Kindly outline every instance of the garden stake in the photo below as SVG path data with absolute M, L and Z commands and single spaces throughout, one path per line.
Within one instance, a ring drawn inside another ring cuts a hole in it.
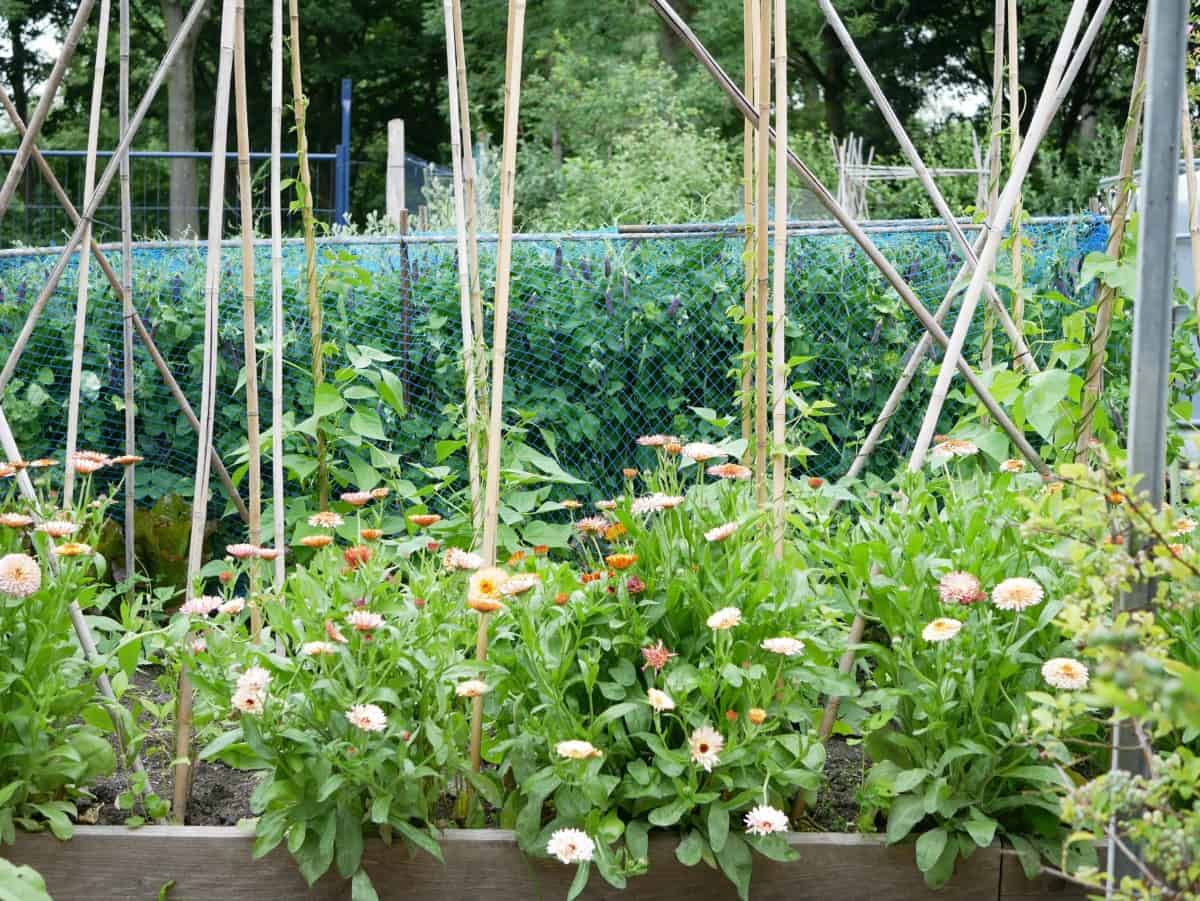
M 282 228 L 281 173 L 283 62 L 282 43 L 283 0 L 272 0 L 271 122 L 270 201 L 271 235 L 272 363 L 272 480 L 274 548 L 277 552 L 274 562 L 274 587 L 277 592 L 282 590 L 285 577 L 285 510 L 282 427 L 283 417 L 283 356 L 284 334 L 282 274 Z
M 1144 101 L 1147 58 L 1148 16 L 1140 40 L 1127 119 L 1125 123 L 1116 197 L 1109 223 L 1109 234 L 1105 252 L 1112 258 L 1119 257 L 1128 219 L 1128 208 L 1134 187 L 1133 174 Z M 1103 388 L 1103 378 L 1107 344 L 1111 330 L 1112 313 L 1116 291 L 1107 285 L 1100 284 L 1097 291 L 1096 317 L 1090 342 L 1087 369 L 1081 393 L 1080 420 L 1077 430 L 1075 462 L 1086 462 L 1089 444 L 1093 433 L 1094 416 Z
M 500 196 L 499 225 L 496 259 L 496 276 L 489 421 L 488 430 L 482 555 L 487 565 L 494 565 L 496 561 L 498 517 L 499 476 L 501 448 L 504 380 L 513 232 L 513 212 L 525 7 L 525 0 L 509 0 Z M 481 769 L 481 756 L 483 698 L 478 696 L 473 699 L 470 744 L 471 766 L 477 772 Z M 481 612 L 477 631 L 476 656 L 481 663 L 487 656 L 489 614 Z
M 827 22 L 839 40 L 855 67 L 938 213 L 944 220 L 951 235 L 963 254 L 969 270 L 973 270 L 978 262 L 973 248 L 908 134 L 830 0 L 818 0 Z M 983 288 L 1013 346 L 1013 358 L 1030 372 L 1038 372 L 1038 367 L 1022 336 L 1020 328 L 1009 316 L 993 285 L 989 282 Z M 985 233 L 989 227 L 985 220 L 983 226 Z
M 128 150 L 168 71 L 173 64 L 183 42 L 198 22 L 206 0 L 194 0 L 193 5 L 154 73 L 143 97 L 132 117 L 129 126 L 122 134 L 113 155 L 97 183 L 90 202 L 86 204 L 83 212 L 71 236 L 61 249 L 58 258 L 37 298 L 31 308 L 0 373 L 0 396 L 10 381 L 23 353 L 34 328 L 50 298 L 54 293 L 72 255 L 79 244 L 86 222 L 91 223 L 100 204 L 117 172 L 120 159 Z M 30 125 L 22 144 L 36 133 Z
M 755 168 L 755 141 L 753 127 L 746 119 L 743 134 L 743 322 L 740 396 L 742 438 L 747 448 L 743 455 L 743 462 L 748 462 L 752 438 L 751 379 L 750 359 L 753 350 L 754 292 L 752 261 L 756 243 L 754 238 Z M 755 0 L 743 0 L 743 28 L 744 92 L 753 104 L 756 100 L 758 87 L 757 83 L 758 43 L 758 16 L 755 9 Z
M 311 361 L 314 389 L 314 395 L 324 380 L 322 327 L 322 309 L 317 291 L 315 226 L 306 130 L 307 97 L 303 92 L 301 68 L 301 44 L 298 0 L 289 0 L 291 73 L 297 142 L 297 160 L 306 264 L 306 294 L 310 323 L 312 354 Z M 318 421 L 317 431 L 319 510 L 327 510 L 329 502 L 329 481 L 326 434 Z M 358 486 L 363 490 L 370 486 Z
M 1021 126 L 1018 30 L 1017 0 L 1007 0 L 1008 77 L 1010 137 L 1010 159 L 1014 165 L 1021 146 Z M 1023 330 L 1024 299 L 1021 293 L 1023 277 L 1023 258 L 1021 244 L 1021 221 L 1022 203 L 1020 191 L 1018 192 L 1011 219 L 1011 236 L 1012 318 L 1018 329 Z
M 1196 317 L 1200 329 L 1200 213 L 1198 207 L 1195 161 L 1189 102 L 1185 90 L 1182 108 L 1182 141 L 1188 209 L 1188 228 L 1193 291 L 1193 313 Z
M 205 297 L 205 325 L 203 342 L 202 391 L 199 434 L 195 475 L 185 598 L 192 599 L 202 562 L 209 487 L 209 466 L 213 436 L 213 418 L 215 413 L 218 313 L 220 292 L 225 160 L 235 28 L 235 0 L 224 0 L 221 23 L 220 52 L 216 91 L 209 197 Z M 172 816 L 177 824 L 184 823 L 190 794 L 191 771 L 190 756 L 193 693 L 188 670 L 184 664 L 179 678 L 175 742 L 174 785 Z
M 865 232 L 847 213 L 807 165 L 788 148 L 787 152 L 789 167 L 796 172 L 821 203 L 864 252 L 925 328 L 943 346 L 949 343 L 949 338 L 903 279 Z M 743 94 L 666 0 L 647 0 L 671 29 L 698 59 L 741 113 L 754 125 L 758 125 L 758 114 Z M 1047 466 L 966 362 L 960 358 L 957 364 L 968 384 L 1023 456 L 1041 473 L 1049 472 Z
M 29 121 L 27 130 L 21 140 L 17 151 L 0 189 L 0 222 L 2 222 L 18 185 L 23 175 L 26 164 L 52 106 L 59 87 L 76 50 L 94 4 L 94 0 L 81 0 L 69 29 L 64 38 L 56 60 L 43 88 L 41 97 Z
M 991 229 L 968 287 L 909 463 L 909 471 L 920 471 L 931 443 L 956 365 L 961 359 L 962 351 L 978 300 L 995 260 L 1005 227 L 1017 202 L 1020 189 L 1038 147 L 1048 129 L 1050 122 L 1078 67 L 1067 68 L 1071 50 L 1086 10 L 1086 0 L 1075 0 L 1057 48 L 1044 89 L 1036 107 L 1028 136 L 1017 159 L 1013 161 L 1009 177 L 995 210 L 990 211 Z M 1072 63 L 1081 62 L 1091 44 L 1087 37 L 1094 32 L 1089 28 Z M 1109 4 L 1102 3 L 1093 21 L 1098 27 Z
M 788 173 L 786 155 L 777 152 L 775 156 L 775 196 L 772 349 L 772 442 L 773 458 L 772 491 L 774 503 L 774 552 L 777 559 L 782 559 L 784 548 L 785 503 L 787 470 L 786 419 L 787 360 L 785 347 L 788 195 Z M 775 0 L 774 16 L 776 133 L 781 146 L 788 147 L 788 105 L 786 0 Z
M 134 391 L 133 296 L 132 215 L 129 156 L 127 152 L 122 155 L 119 171 L 120 189 L 122 263 L 120 296 L 122 304 L 122 338 L 124 425 L 125 437 L 124 454 L 136 457 L 136 411 Z M 134 579 L 136 564 L 136 461 L 124 467 L 124 502 L 125 517 L 123 534 L 125 569 L 129 587 L 129 601 L 135 597 Z M 119 130 L 123 132 L 128 128 L 130 65 L 130 15 L 129 0 L 119 0 L 119 66 L 118 111 Z M 95 248 L 94 240 L 88 243 Z
M 72 508 L 75 473 L 71 462 L 77 449 L 79 408 L 80 402 L 85 331 L 87 326 L 89 254 L 81 251 L 78 264 L 77 294 L 71 362 L 71 375 L 67 414 L 67 427 L 62 504 L 64 511 Z M 102 0 L 97 34 L 96 53 L 93 73 L 83 191 L 85 207 L 94 189 L 101 109 L 111 7 L 110 0 Z M 91 242 L 91 222 L 85 222 L 81 240 L 86 244 Z
M 754 471 L 756 504 L 765 508 L 767 499 L 767 445 L 768 441 L 767 410 L 767 311 L 769 284 L 768 230 L 769 220 L 769 161 L 770 141 L 767 129 L 758 129 L 756 136 L 755 172 L 756 176 L 755 246 L 756 286 L 754 314 Z M 771 0 L 759 0 L 758 50 L 756 100 L 760 122 L 770 122 L 771 42 Z
M 458 93 L 456 46 L 453 17 L 452 0 L 443 0 L 443 10 L 445 22 L 451 140 L 458 276 L 459 280 L 463 365 L 465 388 L 465 412 L 470 500 L 473 524 L 478 524 L 482 515 L 480 492 L 477 399 L 475 380 L 476 346 L 474 338 L 470 266 L 466 220 L 468 216 L 465 203 L 464 165 L 460 119 L 461 108 Z
M 995 207 L 998 199 L 1001 167 L 1001 135 L 1003 100 L 1005 11 L 1007 6 L 1005 0 L 995 0 L 994 12 L 992 88 L 989 143 L 987 158 L 988 179 L 985 208 L 985 217 Z M 985 372 L 993 366 L 994 307 L 985 307 L 984 331 L 981 358 L 981 367 Z
M 243 306 L 243 340 L 246 406 L 249 507 L 249 543 L 257 547 L 261 541 L 261 474 L 260 421 L 256 345 L 257 335 L 255 301 L 252 192 L 245 55 L 245 0 L 236 0 L 234 59 L 234 83 L 238 165 L 238 184 L 241 220 L 241 283 Z M 262 617 L 257 590 L 257 561 L 252 561 L 249 567 L 248 592 L 252 640 L 257 642 L 261 639 Z

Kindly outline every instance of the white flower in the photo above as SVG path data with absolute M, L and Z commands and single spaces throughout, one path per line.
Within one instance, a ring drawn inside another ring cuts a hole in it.
M 715 631 L 726 630 L 731 629 L 739 624 L 741 620 L 741 612 L 738 608 L 732 607 L 727 607 L 719 610 L 714 613 L 707 619 L 706 623 L 709 628 Z
M 186 601 L 178 610 L 185 615 L 204 617 L 219 609 L 224 602 L 220 596 L 203 596 Z
M 659 493 L 633 499 L 631 506 L 631 512 L 635 514 L 644 514 L 677 507 L 686 499 L 682 496 L 672 496 Z
M 719 755 L 724 747 L 724 740 L 722 735 L 710 726 L 704 725 L 693 732 L 689 740 L 691 760 L 707 772 L 711 772 L 714 766 L 719 765 Z
M 253 691 L 239 687 L 232 696 L 231 703 L 233 707 L 244 713 L 254 715 L 261 715 L 266 695 L 262 692 Z
M 63 520 L 46 520 L 36 527 L 36 531 L 41 532 L 55 538 L 61 538 L 74 534 L 80 527 L 78 524 Z
M 302 655 L 312 657 L 336 654 L 336 646 L 330 642 L 322 641 L 307 642 L 303 644 L 300 651 Z
M 662 712 L 675 709 L 675 703 L 671 697 L 664 691 L 654 688 L 650 688 L 647 692 L 647 699 L 650 706 L 657 712 Z
M 547 852 L 556 858 L 564 864 L 591 861 L 595 847 L 593 840 L 583 831 L 576 829 L 561 829 L 554 832 L 547 844 Z
M 1003 461 L 999 466 L 1000 471 L 1008 473 L 1019 473 L 1024 471 L 1026 465 L 1024 461 L 1019 459 L 1014 458 Z
M 978 451 L 978 447 L 971 441 L 949 438 L 933 446 L 930 452 L 930 460 L 935 463 L 944 463 L 954 457 L 965 457 L 975 455 Z
M 1041 585 L 1033 579 L 1022 577 L 1015 577 L 1004 580 L 992 590 L 992 600 L 996 607 L 1005 610 L 1020 611 L 1039 603 L 1044 598 L 1044 591 Z
M 561 757 L 577 760 L 582 760 L 602 756 L 602 752 L 588 741 L 582 740 L 568 740 L 558 742 L 555 747 L 556 753 Z
M 237 679 L 237 689 L 258 693 L 264 692 L 272 679 L 270 672 L 260 666 L 251 666 Z
M 489 686 L 481 680 L 474 679 L 465 681 L 456 686 L 456 694 L 460 697 L 465 697 L 472 698 L 479 697 L 488 692 Z
M 747 833 L 759 836 L 763 836 L 786 831 L 788 827 L 788 816 L 780 810 L 767 805 L 759 805 L 750 810 L 746 815 L 744 820 Z
M 483 564 L 483 560 L 479 555 L 453 547 L 444 554 L 444 568 L 449 571 L 464 570 L 478 570 Z
M 938 587 L 939 596 L 943 602 L 964 605 L 969 605 L 981 600 L 986 596 L 979 579 L 969 572 L 956 571 L 945 574 L 940 580 Z
M 28 597 L 39 590 L 42 580 L 41 572 L 36 560 L 24 553 L 13 553 L 0 558 L 0 591 L 13 597 L 22 598 Z
M 963 625 L 961 621 L 949 618 L 937 618 L 926 625 L 922 632 L 922 637 L 928 642 L 939 642 L 946 641 L 956 636 L 961 630 Z
M 538 584 L 541 577 L 535 573 L 523 573 L 508 577 L 502 584 L 500 588 L 500 594 L 504 596 L 515 596 L 524 593 Z
M 787 637 L 767 638 L 761 642 L 761 647 L 769 652 L 789 657 L 798 655 L 804 651 L 804 643 L 798 639 Z
M 387 727 L 387 718 L 383 711 L 375 704 L 359 704 L 346 711 L 346 717 L 351 724 L 366 732 L 381 732 Z
M 221 604 L 218 609 L 219 613 L 227 615 L 235 615 L 242 612 L 245 607 L 245 599 L 239 596 L 231 599 Z
M 313 527 L 334 529 L 343 525 L 343 518 L 338 514 L 331 511 L 321 511 L 309 517 L 308 524 Z
M 1197 527 L 1197 523 L 1194 518 L 1183 516 L 1176 519 L 1174 523 L 1174 530 L 1170 533 L 1174 536 L 1180 536 L 1189 534 L 1195 531 Z
M 713 459 L 722 459 L 728 457 L 728 453 L 715 445 L 703 442 L 691 442 L 682 446 L 682 455 L 698 463 Z
M 1041 672 L 1043 677 L 1048 684 L 1056 688 L 1068 690 L 1079 690 L 1087 687 L 1089 679 L 1089 671 L 1086 665 L 1076 660 L 1069 658 L 1053 658 L 1042 665 Z
M 730 522 L 718 526 L 705 532 L 705 537 L 708 542 L 720 542 L 724 541 L 737 531 L 738 526 L 738 522 Z
M 355 610 L 348 615 L 347 619 L 347 623 L 352 626 L 355 631 L 364 632 L 370 632 L 382 626 L 384 622 L 384 618 L 379 614 L 363 610 Z

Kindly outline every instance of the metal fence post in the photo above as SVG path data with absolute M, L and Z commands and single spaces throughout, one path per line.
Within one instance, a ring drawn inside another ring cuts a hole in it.
M 346 224 L 349 212 L 350 196 L 350 148 L 351 144 L 350 127 L 352 80 L 344 77 L 341 81 L 341 143 L 337 146 L 335 172 L 335 224 L 340 225 Z
M 1141 478 L 1137 485 L 1157 508 L 1163 504 L 1166 478 L 1166 434 L 1169 427 L 1168 388 L 1173 316 L 1174 278 L 1173 253 L 1180 127 L 1180 103 L 1184 81 L 1187 0 L 1149 0 L 1149 38 L 1140 213 L 1129 410 L 1128 473 Z M 1113 729 L 1113 769 L 1137 773 L 1145 771 L 1145 762 L 1130 725 L 1122 722 Z M 1138 865 L 1110 839 L 1108 850 L 1110 898 L 1124 876 L 1138 876 Z M 1140 583 L 1119 599 L 1120 610 L 1144 609 L 1152 604 L 1152 584 Z

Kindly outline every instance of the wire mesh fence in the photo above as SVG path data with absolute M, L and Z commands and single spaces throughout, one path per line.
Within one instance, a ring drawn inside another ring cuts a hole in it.
M 639 234 L 598 233 L 522 236 L 515 242 L 505 409 L 530 426 L 527 437 L 603 496 L 620 486 L 620 468 L 635 462 L 635 437 L 654 432 L 712 436 L 692 408 L 707 408 L 736 418 L 742 336 L 743 238 L 734 228 L 710 228 Z M 419 236 L 406 239 L 334 239 L 319 245 L 319 274 L 330 380 L 348 382 L 363 365 L 385 367 L 397 381 L 405 403 L 403 414 L 379 404 L 386 439 L 372 441 L 411 462 L 433 462 L 437 444 L 460 433 L 463 387 L 456 255 L 453 236 Z M 854 243 L 834 228 L 808 224 L 794 229 L 787 258 L 788 350 L 792 389 L 807 402 L 832 401 L 820 424 L 796 416 L 791 437 L 814 452 L 796 466 L 828 478 L 844 471 L 898 376 L 920 327 Z M 25 457 L 62 454 L 76 285 L 73 265 L 53 295 L 2 401 Z M 134 252 L 135 304 L 189 399 L 199 399 L 204 253 L 199 245 L 139 245 Z M 1059 319 L 1091 301 L 1076 292 L 1080 264 L 1089 251 L 1104 249 L 1107 228 L 1099 217 L 1041 219 L 1025 226 L 1025 279 L 1044 298 L 1028 328 L 1034 351 L 1045 355 L 1059 332 Z M 195 436 L 140 344 L 135 378 L 142 501 L 173 492 L 188 495 L 195 461 Z M 94 265 L 84 368 L 81 445 L 117 453 L 123 443 L 120 305 Z M 223 456 L 236 461 L 245 441 L 239 249 L 223 248 L 216 439 Z M 930 309 L 940 302 L 961 264 L 945 231 L 932 222 L 871 225 L 872 237 Z M 296 424 L 312 413 L 311 348 L 301 282 L 303 247 L 285 244 L 285 409 Z M 7 351 L 55 258 L 50 252 L 0 253 L 0 333 Z M 919 374 L 875 458 L 878 471 L 890 470 L 909 445 L 933 379 Z M 269 412 L 269 247 L 256 248 L 261 405 Z M 494 279 L 494 239 L 483 238 L 480 257 L 486 302 Z M 333 448 L 336 457 L 371 460 L 352 439 Z M 975 325 L 968 353 L 977 363 L 981 325 Z M 361 469 L 343 467 L 347 480 Z

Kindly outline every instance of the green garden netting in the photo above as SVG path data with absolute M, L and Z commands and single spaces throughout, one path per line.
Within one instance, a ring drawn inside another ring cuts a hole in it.
M 621 467 L 635 462 L 635 437 L 652 432 L 713 436 L 692 410 L 703 407 L 735 417 L 727 432 L 734 435 L 741 347 L 742 237 L 729 227 L 674 232 L 522 236 L 515 243 L 506 390 L 507 409 L 529 425 L 528 440 L 554 454 L 566 470 L 590 482 L 597 497 L 619 487 Z M 453 236 L 417 236 L 406 239 L 332 238 L 319 246 L 319 273 L 330 379 L 372 347 L 371 360 L 397 376 L 407 405 L 403 415 L 381 403 L 379 413 L 390 448 L 405 461 L 432 462 L 438 441 L 453 439 L 460 429 L 463 391 L 455 246 Z M 804 402 L 832 401 L 822 422 L 795 416 L 792 438 L 814 452 L 796 466 L 827 478 L 843 472 L 892 387 L 921 328 L 853 242 L 834 228 L 798 226 L 789 242 L 787 351 L 795 362 L 790 384 Z M 24 456 L 62 455 L 77 274 L 72 266 L 57 289 L 2 400 Z M 195 245 L 139 245 L 134 252 L 135 303 L 189 398 L 198 400 L 205 250 Z M 1029 330 L 1034 351 L 1046 354 L 1059 332 L 1059 319 L 1091 301 L 1075 291 L 1082 258 L 1105 245 L 1107 226 L 1098 216 L 1037 220 L 1025 226 L 1025 283 L 1042 294 Z M 120 307 L 98 267 L 92 265 L 80 446 L 118 453 L 123 445 Z M 196 438 L 140 344 L 136 346 L 138 449 L 148 460 L 138 471 L 142 501 L 172 492 L 190 495 Z M 223 251 L 216 440 L 222 455 L 233 460 L 245 440 L 239 249 L 230 245 Z M 872 237 L 931 310 L 940 302 L 961 261 L 945 232 L 931 222 L 871 224 Z M 311 413 L 310 343 L 301 282 L 303 247 L 291 241 L 285 247 L 286 368 L 285 405 L 299 422 Z M 6 354 L 55 258 L 51 251 L 0 254 L 0 345 Z M 873 465 L 885 472 L 907 450 L 933 378 L 921 373 L 899 410 Z M 257 246 L 256 269 L 263 422 L 269 426 L 269 247 Z M 493 285 L 494 239 L 480 245 L 486 301 Z M 977 362 L 980 325 L 976 324 L 969 353 Z M 362 453 L 349 445 L 333 449 L 338 457 Z M 1007 344 L 997 330 L 997 362 Z

